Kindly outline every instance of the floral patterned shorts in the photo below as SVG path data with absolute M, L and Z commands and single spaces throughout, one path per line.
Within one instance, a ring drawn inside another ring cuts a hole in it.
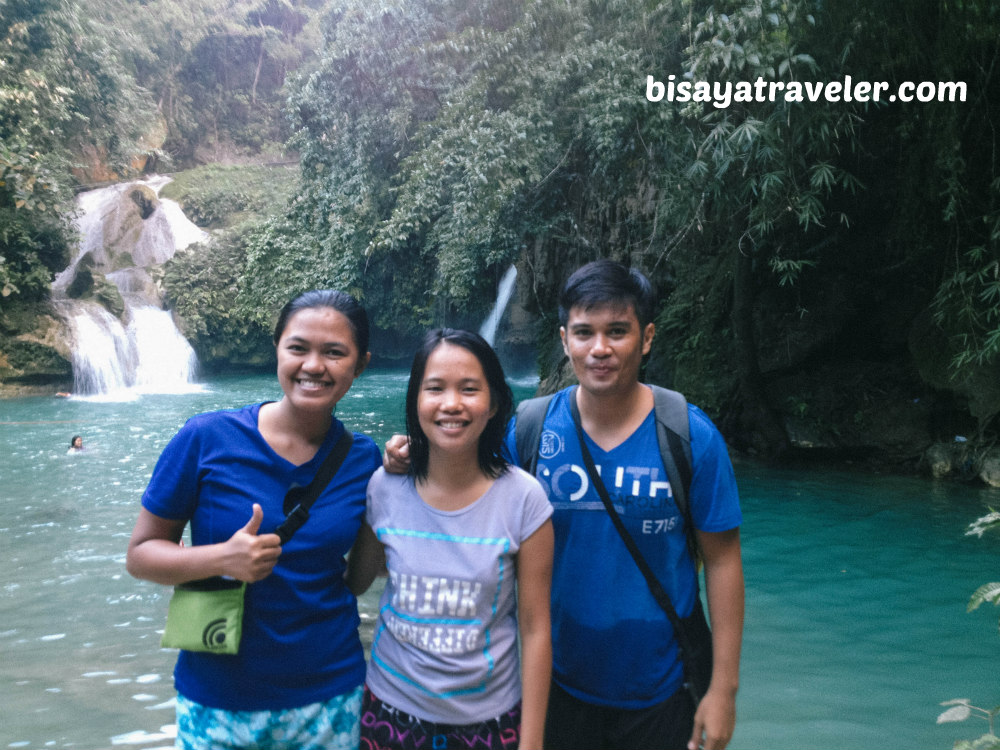
M 247 750 L 357 750 L 360 740 L 360 715 L 363 690 L 361 685 L 352 691 L 327 701 L 296 708 L 276 711 L 229 711 L 204 706 L 177 695 L 177 737 L 175 747 L 184 750 L 229 750 L 237 748 Z

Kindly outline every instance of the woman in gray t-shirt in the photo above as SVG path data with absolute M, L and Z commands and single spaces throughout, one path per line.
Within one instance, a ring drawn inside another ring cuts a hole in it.
M 549 500 L 535 478 L 501 458 L 502 440 L 514 402 L 496 354 L 482 338 L 472 332 L 443 329 L 430 332 L 414 358 L 407 394 L 406 414 L 411 466 L 408 475 L 391 475 L 379 469 L 368 486 L 366 522 L 349 560 L 348 583 L 357 594 L 367 589 L 376 574 L 387 574 L 368 670 L 362 720 L 362 747 L 397 748 L 470 746 L 473 739 L 492 748 L 541 747 L 551 668 L 549 603 L 553 540 Z M 520 634 L 523 659 L 517 654 Z

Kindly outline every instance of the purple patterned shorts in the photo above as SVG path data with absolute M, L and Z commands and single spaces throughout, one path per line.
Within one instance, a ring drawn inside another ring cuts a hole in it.
M 368 690 L 366 685 L 361 716 L 361 750 L 515 750 L 519 743 L 521 712 L 520 704 L 498 717 L 469 725 L 447 725 L 421 720 L 384 703 Z

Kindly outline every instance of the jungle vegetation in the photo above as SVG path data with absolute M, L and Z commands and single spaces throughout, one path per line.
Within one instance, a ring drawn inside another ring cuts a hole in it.
M 338 286 L 358 294 L 372 311 L 378 340 L 399 351 L 429 324 L 478 321 L 494 297 L 497 277 L 513 262 L 521 269 L 528 307 L 538 318 L 541 374 L 550 375 L 555 292 L 570 268 L 595 257 L 613 256 L 647 271 L 664 294 L 650 371 L 720 418 L 728 437 L 766 453 L 782 454 L 790 438 L 780 417 L 816 411 L 817 372 L 845 380 L 846 406 L 860 432 L 890 387 L 920 400 L 933 390 L 949 392 L 943 406 L 966 415 L 979 437 L 991 435 L 1000 401 L 975 384 L 995 378 L 1000 346 L 1000 181 L 995 120 L 1000 56 L 1000 9 L 987 0 L 917 0 L 907 3 L 799 0 L 328 0 L 97 0 L 84 11 L 64 0 L 0 1 L 0 259 L 1 312 L 17 300 L 40 299 L 65 243 L 73 154 L 81 141 L 98 145 L 116 165 L 136 153 L 146 121 L 163 117 L 169 136 L 152 157 L 182 166 L 285 148 L 299 159 L 299 188 L 279 212 L 230 234 L 222 249 L 228 279 L 240 318 L 261 324 L 292 293 L 308 286 Z M 818 101 L 651 102 L 646 96 L 649 76 L 657 81 L 766 82 L 886 81 L 893 92 L 901 82 L 964 82 L 965 102 Z M 184 298 L 184 273 L 174 273 L 175 297 Z
M 318 46 L 318 2 L 206 0 L 96 0 L 84 4 L 67 0 L 2 0 L 0 8 L 0 310 L 9 308 L 11 302 L 44 298 L 54 270 L 65 267 L 74 189 L 89 180 L 81 172 L 95 156 L 108 171 L 123 178 L 133 176 L 142 163 L 161 171 L 211 161 L 263 155 L 281 159 L 287 132 L 283 117 L 286 75 L 302 66 Z

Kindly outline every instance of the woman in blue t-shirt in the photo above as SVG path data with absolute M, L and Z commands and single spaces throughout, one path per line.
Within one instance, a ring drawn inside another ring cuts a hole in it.
M 180 650 L 174 675 L 177 692 L 177 746 L 189 750 L 219 747 L 320 748 L 357 748 L 365 665 L 358 630 L 357 600 L 344 584 L 345 555 L 355 540 L 363 518 L 366 484 L 381 460 L 378 448 L 370 438 L 357 434 L 341 468 L 312 505 L 307 522 L 283 545 L 274 530 L 285 519 L 284 498 L 291 485 L 307 486 L 346 428 L 333 415 L 334 408 L 369 363 L 367 314 L 355 299 L 343 292 L 309 291 L 291 301 L 282 309 L 274 332 L 278 379 L 284 395 L 280 400 L 191 417 L 164 449 L 142 499 L 142 507 L 129 544 L 126 567 L 133 576 L 169 586 L 219 575 L 246 582 L 242 637 L 237 655 Z M 191 545 L 180 541 L 186 524 L 191 523 Z
M 376 624 L 367 679 L 361 731 L 362 750 L 405 750 L 478 747 L 489 750 L 541 748 L 551 672 L 550 593 L 553 541 L 550 504 L 538 481 L 502 458 L 503 434 L 514 402 L 496 354 L 480 336 L 463 330 L 442 329 L 430 332 L 413 360 L 406 400 L 406 420 L 411 459 L 409 475 L 390 475 L 379 469 L 369 483 L 366 521 L 350 558 L 348 582 L 357 593 L 367 588 L 377 571 L 388 575 Z

